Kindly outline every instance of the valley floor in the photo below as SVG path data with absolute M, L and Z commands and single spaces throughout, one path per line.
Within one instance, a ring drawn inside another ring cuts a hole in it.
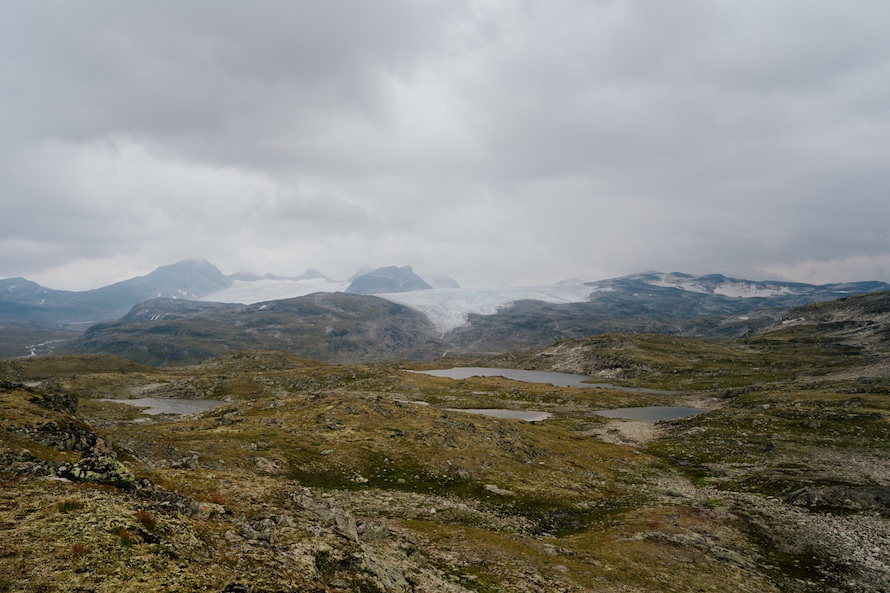
M 632 383 L 679 392 L 675 395 L 527 384 L 496 377 L 455 380 L 406 372 L 393 365 L 326 366 L 278 353 L 248 352 L 186 368 L 159 370 L 105 357 L 43 357 L 0 365 L 0 591 L 205 591 L 654 592 L 658 591 L 865 592 L 890 590 L 890 403 L 886 374 L 873 373 L 863 385 L 855 365 L 881 366 L 874 358 L 835 360 L 829 354 L 792 348 L 715 346 L 696 340 L 632 336 L 635 355 L 609 347 L 626 369 L 636 368 Z M 602 418 L 594 410 L 632 406 L 693 404 L 709 413 L 658 424 Z M 114 401 L 145 397 L 226 400 L 226 405 L 202 414 L 147 416 L 138 408 Z M 535 423 L 467 414 L 445 408 L 504 408 L 550 412 L 553 418 Z M 583 363 L 603 354 L 603 343 L 589 342 L 559 360 Z M 515 366 L 536 366 L 516 358 Z

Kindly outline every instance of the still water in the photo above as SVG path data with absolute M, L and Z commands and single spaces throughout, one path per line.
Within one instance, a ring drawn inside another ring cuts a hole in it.
M 508 379 L 527 382 L 548 384 L 561 387 L 604 388 L 639 393 L 647 393 L 664 395 L 675 394 L 669 391 L 632 387 L 624 387 L 606 383 L 590 383 L 591 377 L 586 375 L 565 373 L 522 370 L 499 368 L 465 367 L 457 367 L 450 369 L 419 371 L 412 371 L 424 374 L 460 380 L 472 377 L 502 377 Z
M 497 418 L 516 419 L 532 422 L 542 421 L 553 416 L 550 413 L 537 411 L 529 411 L 502 409 L 474 409 L 466 408 L 462 409 L 450 408 L 445 409 L 451 411 L 488 416 Z
M 229 402 L 218 400 L 196 400 L 176 398 L 139 398 L 137 399 L 103 399 L 99 401 L 119 403 L 145 408 L 142 413 L 150 415 L 171 414 L 189 414 L 208 411 L 223 406 Z
M 605 417 L 656 422 L 659 421 L 676 419 L 703 413 L 709 411 L 704 409 L 688 407 L 660 406 L 649 406 L 647 407 L 621 408 L 596 411 L 597 415 Z

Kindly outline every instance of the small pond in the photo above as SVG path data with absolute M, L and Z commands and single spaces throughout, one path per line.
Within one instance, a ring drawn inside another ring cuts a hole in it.
M 709 411 L 704 409 L 689 407 L 661 406 L 649 406 L 647 407 L 621 408 L 596 411 L 596 414 L 604 417 L 646 421 L 655 422 L 659 421 L 676 419 L 699 414 Z
M 512 380 L 536 383 L 542 383 L 562 387 L 603 388 L 638 393 L 647 393 L 663 395 L 670 395 L 676 392 L 643 388 L 618 386 L 608 383 L 593 383 L 590 376 L 578 374 L 498 368 L 468 367 L 457 367 L 450 369 L 446 369 L 419 371 L 411 371 L 433 376 L 444 377 L 459 380 L 471 377 L 501 377 Z
M 189 414 L 208 411 L 223 406 L 229 402 L 218 400 L 196 400 L 176 398 L 149 398 L 127 399 L 101 399 L 101 401 L 125 404 L 142 408 L 146 408 L 141 412 L 148 415 L 173 414 Z
M 542 421 L 553 416 L 550 413 L 537 411 L 529 411 L 502 409 L 471 409 L 467 408 L 463 409 L 447 408 L 448 411 L 460 412 L 488 416 L 497 418 L 516 419 L 532 422 Z

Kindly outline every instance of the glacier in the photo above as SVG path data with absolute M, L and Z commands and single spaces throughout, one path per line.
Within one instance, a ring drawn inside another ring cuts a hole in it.
M 443 334 L 453 329 L 466 325 L 470 314 L 492 315 L 520 300 L 532 300 L 558 304 L 562 304 L 587 301 L 596 288 L 585 285 L 557 285 L 555 286 L 441 289 L 422 290 L 399 293 L 380 294 L 376 296 L 404 305 L 424 313 L 437 330 Z
M 227 303 L 254 304 L 267 301 L 287 299 L 322 292 L 343 292 L 349 285 L 349 281 L 338 281 L 320 277 L 303 279 L 270 279 L 266 278 L 255 280 L 236 280 L 227 288 L 203 296 L 200 300 L 205 301 Z
M 396 293 L 386 293 L 373 295 L 389 301 L 407 306 L 424 314 L 441 334 L 466 324 L 470 314 L 491 315 L 519 300 L 533 300 L 556 304 L 562 304 L 586 301 L 593 292 L 603 289 L 581 284 L 562 284 L 550 286 L 471 288 L 439 288 Z M 349 285 L 349 281 L 333 281 L 322 278 L 287 280 L 280 279 L 238 280 L 229 287 L 202 297 L 201 301 L 248 304 L 298 297 L 320 292 L 343 292 Z

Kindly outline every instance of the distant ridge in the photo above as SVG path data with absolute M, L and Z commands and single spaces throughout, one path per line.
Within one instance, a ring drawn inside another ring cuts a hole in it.
M 612 332 L 647 332 L 723 339 L 744 336 L 779 321 L 788 310 L 815 302 L 890 290 L 890 285 L 878 281 L 821 285 L 736 279 L 718 274 L 699 276 L 681 273 L 649 272 L 593 282 L 569 281 L 546 287 L 434 288 L 408 266 L 379 268 L 348 281 L 331 280 L 315 269 L 294 277 L 273 276 L 225 275 L 205 260 L 189 260 L 158 268 L 149 274 L 90 291 L 56 291 L 19 277 L 0 281 L 0 322 L 4 341 L 0 356 L 39 354 L 65 348 L 60 341 L 84 331 L 87 323 L 103 322 L 90 328 L 89 352 L 146 353 L 143 362 L 160 361 L 168 365 L 235 348 L 285 349 L 301 356 L 353 361 L 376 360 L 394 356 L 428 359 L 446 353 L 499 353 L 545 347 L 562 340 Z M 398 339 L 367 343 L 359 334 L 335 335 L 333 328 L 361 327 L 367 314 L 394 320 L 396 310 L 401 311 Z M 306 320 L 287 321 L 288 315 L 303 315 L 320 307 L 327 312 L 314 318 L 319 325 L 299 338 L 287 334 Z M 247 311 L 280 310 L 279 325 L 255 325 L 240 318 Z M 199 335 L 210 341 L 196 351 L 190 350 L 189 337 Z M 161 329 L 156 321 L 176 321 L 179 329 Z M 404 323 L 408 311 L 423 322 Z M 87 342 L 75 341 L 70 348 L 87 348 Z M 154 319 L 139 317 L 138 312 L 159 316 Z M 414 354 L 409 346 L 423 343 Z M 306 350 L 313 339 L 317 344 Z
M 228 286 L 230 282 L 215 266 L 204 260 L 186 260 L 177 263 L 160 267 L 147 275 L 136 277 L 99 288 L 85 291 L 66 291 L 50 289 L 20 278 L 0 281 L 0 320 L 11 321 L 36 321 L 56 323 L 95 321 L 115 319 L 126 313 L 136 303 L 154 298 L 174 298 L 195 299 Z
M 396 293 L 432 289 L 431 285 L 415 274 L 411 266 L 387 266 L 373 271 L 355 278 L 345 292 L 352 294 L 372 295 L 386 293 Z

